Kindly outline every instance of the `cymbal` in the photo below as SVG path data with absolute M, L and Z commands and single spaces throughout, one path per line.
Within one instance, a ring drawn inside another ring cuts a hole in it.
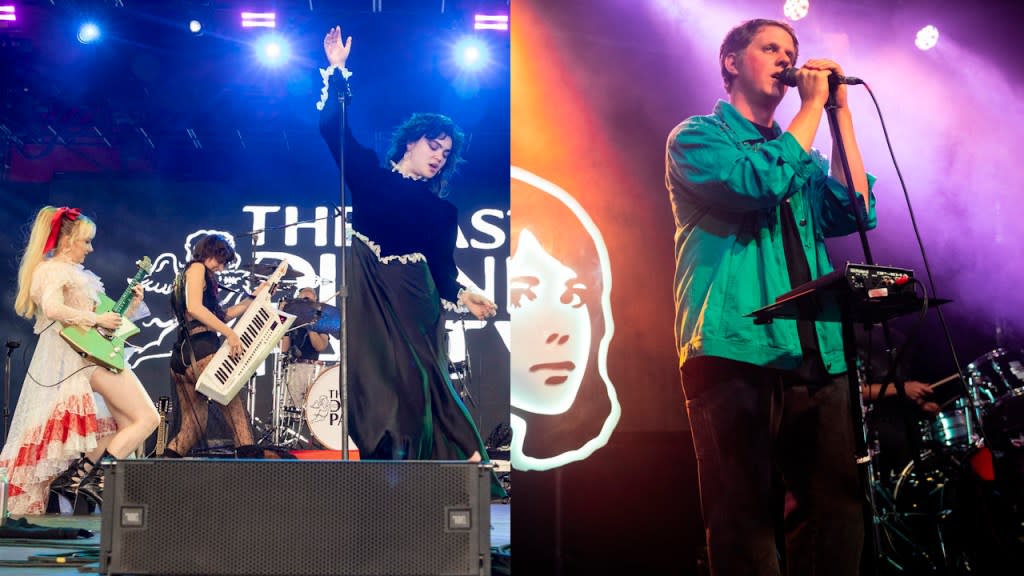
M 265 261 L 254 264 L 248 264 L 239 266 L 239 270 L 250 272 L 257 276 L 270 277 L 280 264 L 280 261 Z M 281 280 L 293 280 L 301 278 L 303 275 L 293 268 L 289 267 L 287 271 L 282 275 Z
M 340 312 L 338 308 L 329 304 L 303 299 L 287 301 L 284 305 L 283 310 L 288 313 L 296 316 L 295 325 L 304 324 L 310 324 L 309 329 L 314 332 L 327 333 L 337 332 L 340 328 Z

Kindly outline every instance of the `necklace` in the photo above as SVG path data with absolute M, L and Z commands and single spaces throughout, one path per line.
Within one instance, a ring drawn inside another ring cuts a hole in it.
M 392 172 L 396 172 L 400 174 L 403 178 L 415 180 L 415 181 L 426 180 L 421 176 L 415 175 L 405 170 L 397 163 L 391 161 Z

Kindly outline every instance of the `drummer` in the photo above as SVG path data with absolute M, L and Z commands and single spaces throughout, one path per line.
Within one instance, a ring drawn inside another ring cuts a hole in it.
M 281 353 L 285 355 L 291 365 L 289 369 L 288 390 L 292 406 L 297 407 L 303 407 L 307 390 L 319 372 L 323 364 L 320 360 L 320 355 L 327 347 L 329 343 L 329 335 L 314 331 L 315 323 L 311 323 L 288 332 L 282 339 L 280 343 Z M 307 302 L 314 305 L 318 303 L 317 295 L 313 288 L 307 287 L 300 289 L 296 302 Z M 285 306 L 286 311 L 291 307 L 290 303 Z

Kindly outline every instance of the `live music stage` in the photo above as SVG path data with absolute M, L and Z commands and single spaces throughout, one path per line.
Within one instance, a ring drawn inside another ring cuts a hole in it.
M 509 348 L 504 263 L 508 257 L 509 54 L 507 1 L 242 2 L 25 0 L 0 7 L 0 194 L 6 203 L 0 218 L 0 337 L 8 342 L 4 434 L 25 387 L 35 385 L 27 371 L 38 341 L 31 322 L 14 315 L 18 265 L 35 211 L 46 205 L 76 207 L 96 223 L 95 250 L 83 265 L 104 280 L 104 291 L 115 301 L 137 269 L 150 313 L 134 322 L 139 332 L 128 339 L 126 360 L 162 416 L 159 431 L 110 469 L 100 512 L 76 517 L 68 500 L 51 501 L 50 514 L 26 517 L 33 526 L 89 529 L 90 538 L 28 541 L 36 529 L 13 524 L 0 542 L 4 573 L 26 574 L 28 557 L 83 549 L 50 573 L 77 573 L 76 560 L 106 541 L 111 545 L 102 565 L 111 573 L 255 574 L 488 573 L 494 546 L 497 574 L 509 563 L 510 499 L 491 499 L 493 477 L 508 484 Z M 339 172 L 318 127 L 326 33 L 335 25 L 354 40 L 348 124 L 356 140 L 385 160 L 393 129 L 415 112 L 449 115 L 464 133 L 463 160 L 445 198 L 459 209 L 454 254 L 460 282 L 497 302 L 498 314 L 483 320 L 454 312 L 444 316 L 450 382 L 499 471 L 462 461 L 364 461 L 350 440 L 348 459 L 342 462 L 341 307 L 340 248 L 350 243 L 351 196 L 341 194 Z M 266 308 L 288 322 L 245 378 L 241 388 L 207 395 L 222 403 L 241 397 L 256 441 L 247 453 L 234 454 L 230 430 L 216 409 L 210 411 L 208 434 L 182 459 L 160 459 L 185 417 L 170 380 L 169 363 L 178 323 L 169 303 L 174 279 L 185 269 L 196 240 L 213 232 L 227 238 L 239 257 L 219 277 L 223 307 L 237 303 L 269 277 L 277 287 Z M 286 354 L 277 343 L 298 325 L 332 337 L 316 357 Z M 198 538 L 176 550 L 184 533 Z
M 557 417 L 530 413 L 525 429 L 548 440 L 532 446 L 533 470 L 515 473 L 519 500 L 514 508 L 517 566 L 532 574 L 704 574 L 704 536 L 693 455 L 673 335 L 674 224 L 666 186 L 666 137 L 687 117 L 710 114 L 718 99 L 727 100 L 718 53 L 727 32 L 745 19 L 781 19 L 794 27 L 799 40 L 799 62 L 827 57 L 870 85 L 846 87 L 865 167 L 874 177 L 878 226 L 867 234 L 876 264 L 911 270 L 930 296 L 953 301 L 891 321 L 895 344 L 911 343 L 903 356 L 909 377 L 932 386 L 940 414 L 919 419 L 913 412 L 888 426 L 919 442 L 901 450 L 883 442 L 875 456 L 887 459 L 873 484 L 879 528 L 880 556 L 866 561 L 862 574 L 1007 574 L 1020 572 L 1022 525 L 1003 489 L 1022 484 L 1009 466 L 993 473 L 986 453 L 969 437 L 1008 421 L 997 408 L 1019 403 L 1011 389 L 1023 389 L 1024 269 L 1020 265 L 1024 172 L 1020 168 L 1022 63 L 1017 45 L 1022 4 L 1014 1 L 760 0 L 680 0 L 559 2 L 512 0 L 513 229 L 531 229 L 535 238 L 552 229 L 578 246 L 598 246 L 589 262 L 574 253 L 560 259 L 587 271 L 587 284 L 612 285 L 609 306 L 591 319 L 593 341 L 606 337 L 613 317 L 615 334 L 608 338 L 606 372 L 580 386 L 580 401 Z M 857 235 L 826 239 L 833 268 L 866 261 Z M 785 132 L 801 106 L 797 89 L 789 88 L 774 117 Z M 980 396 L 982 427 L 964 408 L 966 394 L 957 364 Z M 570 449 L 590 450 L 608 426 L 615 428 L 606 444 L 569 462 L 555 460 Z M 725 299 L 755 289 L 756 279 L 740 277 L 728 279 Z M 822 121 L 812 147 L 835 159 L 827 123 Z M 713 306 L 694 313 L 696 323 L 711 322 L 722 310 Z M 1005 449 L 1020 439 L 994 430 L 993 439 Z M 1008 465 L 1010 447 L 990 461 Z M 609 267 L 598 269 L 602 246 L 607 249 Z M 754 239 L 742 235 L 730 257 Z M 1009 555 L 1009 572 L 991 568 Z M 514 369 L 525 346 L 516 338 Z M 739 160 L 724 173 L 744 173 Z M 918 242 L 918 234 L 930 261 L 926 268 Z M 995 491 L 991 477 L 1009 478 Z M 717 210 L 701 207 L 694 220 Z M 951 345 L 938 315 L 944 313 Z M 1004 387 L 997 372 L 1014 382 Z
M 2 558 L 16 560 L 111 542 L 111 561 L 130 569 L 180 570 L 184 553 L 166 533 L 193 530 L 216 550 L 199 559 L 248 574 L 254 544 L 302 573 L 324 557 L 303 548 L 327 540 L 354 546 L 354 559 L 383 554 L 355 528 L 413 530 L 402 538 L 435 552 L 453 544 L 469 556 L 490 549 L 492 574 L 511 553 L 497 548 L 515 540 L 519 573 L 529 576 L 632 574 L 706 576 L 707 564 L 695 457 L 673 340 L 673 223 L 665 183 L 665 136 L 687 116 L 709 113 L 723 91 L 718 49 L 729 28 L 748 18 L 786 19 L 800 35 L 799 59 L 832 58 L 868 85 L 847 87 L 865 167 L 873 177 L 878 226 L 868 234 L 877 267 L 841 278 L 869 292 L 912 284 L 920 306 L 890 325 L 908 378 L 930 387 L 937 412 L 883 414 L 864 433 L 879 442 L 858 464 L 868 474 L 864 574 L 1000 575 L 1024 562 L 1020 473 L 1024 393 L 1024 273 L 1020 260 L 1024 181 L 1019 152 L 1023 122 L 1019 0 L 557 0 L 11 0 L 0 5 L 0 342 L 7 341 L 11 375 L 6 410 L 14 412 L 36 340 L 32 323 L 13 314 L 18 263 L 33 212 L 44 205 L 80 207 L 98 226 L 94 252 L 86 262 L 116 298 L 144 255 L 154 268 L 143 284 L 151 315 L 138 324 L 129 361 L 167 422 L 162 440 L 174 435 L 178 411 L 167 369 L 176 326 L 168 297 L 197 237 L 213 231 L 232 238 L 241 260 L 220 275 L 227 290 L 250 290 L 287 260 L 282 283 L 291 299 L 304 287 L 314 288 L 318 304 L 283 303 L 299 324 L 339 327 L 336 269 L 347 232 L 339 221 L 338 171 L 317 128 L 324 33 L 335 24 L 352 37 L 350 125 L 357 139 L 383 158 L 394 126 L 414 111 L 450 114 L 467 132 L 466 157 L 446 197 L 460 209 L 455 259 L 464 280 L 497 301 L 496 318 L 447 317 L 452 381 L 496 461 L 517 450 L 516 503 L 482 502 L 471 468 L 396 470 L 341 462 L 329 473 L 280 456 L 309 454 L 336 442 L 337 418 L 325 430 L 309 418 L 313 404 L 281 404 L 288 383 L 300 375 L 329 401 L 340 371 L 336 342 L 315 362 L 291 362 L 273 351 L 242 390 L 265 459 L 234 460 L 226 428 L 212 411 L 209 438 L 192 453 L 210 469 L 154 458 L 163 447 L 160 433 L 147 441 L 137 462 L 167 469 L 156 482 L 145 471 L 125 476 L 116 528 L 104 529 L 101 514 L 32 516 L 31 523 L 91 530 L 83 541 L 0 538 Z M 865 262 L 865 251 L 854 236 L 827 239 L 833 269 Z M 783 131 L 800 108 L 798 89 L 790 88 L 775 116 Z M 474 26 L 476 14 L 509 15 L 512 32 Z M 557 401 L 532 403 L 522 392 L 536 375 Z M 193 526 L 175 527 L 185 503 L 207 507 Z M 828 155 L 833 143 L 823 122 L 813 146 Z M 451 473 L 460 494 L 430 496 Z M 551 273 L 507 274 L 510 260 Z M 416 530 L 415 510 L 444 528 Z M 556 344 L 574 355 L 540 360 Z M 74 566 L 51 567 L 31 572 L 78 573 Z M 883 430 L 897 433 L 905 443 L 886 445 Z M 382 478 L 403 486 L 388 497 Z M 229 461 L 254 469 L 221 469 Z

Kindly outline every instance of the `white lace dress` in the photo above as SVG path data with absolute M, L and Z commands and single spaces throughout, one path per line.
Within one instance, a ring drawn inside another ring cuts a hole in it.
M 89 380 L 93 370 L 101 369 L 75 352 L 59 335 L 63 323 L 94 327 L 97 316 L 93 311 L 103 288 L 101 279 L 81 265 L 50 259 L 39 264 L 33 275 L 30 294 L 37 307 L 34 331 L 39 337 L 15 410 L 9 434 L 0 456 L 0 467 L 6 468 L 10 484 L 8 505 L 11 515 L 42 514 L 46 512 L 49 483 L 75 459 L 96 447 L 98 440 L 116 431 L 116 425 L 101 397 L 92 391 Z

